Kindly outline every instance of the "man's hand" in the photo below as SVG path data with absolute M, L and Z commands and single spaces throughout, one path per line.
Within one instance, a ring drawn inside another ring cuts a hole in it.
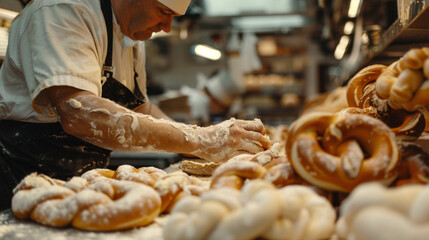
M 248 121 L 242 120 L 230 119 L 219 124 L 203 128 L 198 129 L 196 138 L 200 145 L 198 149 L 190 154 L 192 154 L 207 160 L 216 161 L 225 161 L 239 154 L 245 153 L 250 154 L 261 152 L 269 148 L 271 144 L 270 140 L 265 134 L 265 130 L 264 126 L 260 120 Z

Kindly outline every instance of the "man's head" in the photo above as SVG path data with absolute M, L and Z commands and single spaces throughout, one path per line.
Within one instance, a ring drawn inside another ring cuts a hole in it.
M 146 40 L 150 38 L 154 32 L 158 32 L 162 30 L 166 32 L 170 32 L 173 19 L 173 17 L 185 14 L 191 0 L 111 0 L 115 15 L 123 33 L 130 38 L 134 40 Z

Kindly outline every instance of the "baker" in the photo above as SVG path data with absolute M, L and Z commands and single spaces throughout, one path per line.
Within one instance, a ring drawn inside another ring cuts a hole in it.
M 35 171 L 57 178 L 64 179 L 80 174 L 90 169 L 107 166 L 111 150 L 138 152 L 171 152 L 187 154 L 214 161 L 222 161 L 241 153 L 256 153 L 268 148 L 271 142 L 264 136 L 265 130 L 261 120 L 248 121 L 232 119 L 207 127 L 201 127 L 174 122 L 150 101 L 146 94 L 144 42 L 155 32 L 163 31 L 170 32 L 173 18 L 184 14 L 191 0 L 102 0 L 98 1 L 36 0 L 30 2 L 14 20 L 10 29 L 9 43 L 6 56 L 0 71 L 0 172 L 1 210 L 9 206 L 13 188 L 26 175 Z

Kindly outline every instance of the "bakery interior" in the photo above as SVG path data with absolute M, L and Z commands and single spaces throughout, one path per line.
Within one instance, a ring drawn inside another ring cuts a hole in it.
M 301 119 L 308 120 L 308 114 L 319 113 L 325 117 L 336 117 L 339 111 L 348 107 L 361 107 L 366 104 L 358 101 L 351 106 L 348 88 L 352 79 L 368 66 L 391 65 L 403 57 L 411 50 L 429 47 L 429 0 L 268 0 L 192 0 L 186 14 L 174 19 L 171 33 L 156 33 L 146 43 L 147 93 L 152 102 L 176 121 L 203 126 L 219 123 L 233 117 L 239 119 L 260 119 L 269 131 L 272 143 L 277 140 L 283 151 L 296 153 L 290 141 L 291 125 Z M 352 190 L 340 191 L 327 197 L 331 202 L 339 219 L 327 235 L 325 225 L 316 222 L 312 233 L 290 233 L 281 239 L 429 239 L 429 209 L 427 204 L 416 203 L 417 194 L 420 201 L 429 201 L 429 146 L 428 127 L 424 119 L 418 120 L 420 129 L 398 133 L 405 143 L 395 149 L 419 149 L 417 155 L 424 158 L 414 171 L 421 184 L 409 191 L 370 186 L 355 195 L 348 203 L 347 216 L 340 218 L 341 203 L 351 195 L 344 194 Z M 72 227 L 56 229 L 15 219 L 9 214 L 3 213 L 0 218 L 0 239 L 30 239 L 24 237 L 35 231 L 36 235 L 47 231 L 47 239 L 73 239 L 79 236 L 83 239 L 109 238 L 140 239 L 143 235 L 157 239 L 160 230 L 152 224 L 126 232 L 88 232 L 76 230 Z M 153 167 L 160 169 L 180 168 L 182 162 L 190 157 L 172 153 L 131 153 L 114 151 L 111 156 L 109 167 L 112 171 L 125 164 L 138 168 Z M 0 67 L 6 54 L 8 31 L 12 20 L 28 1 L 22 0 L 1 0 L 0 5 Z M 255 235 L 236 235 L 233 239 L 275 239 L 273 229 L 270 233 Z M 364 224 L 354 211 L 359 208 L 364 217 L 393 222 L 384 225 L 371 222 Z M 390 123 L 402 120 L 402 115 L 398 111 L 382 119 Z M 166 239 L 193 239 L 177 237 L 184 232 L 177 221 L 174 230 L 181 233 L 174 238 L 163 231 Z M 427 99 L 425 104 L 413 109 L 425 117 L 429 107 Z M 368 206 L 356 203 L 358 194 L 367 194 Z M 212 181 L 215 169 L 199 178 Z M 360 153 L 366 156 L 375 151 L 370 147 Z M 226 239 L 215 237 L 224 236 L 218 230 L 210 239 Z M 319 218 L 331 219 L 322 207 L 319 214 L 327 214 Z M 387 230 L 368 230 L 370 224 Z M 163 219 L 158 224 L 165 227 L 172 224 Z M 404 163 L 402 168 L 412 168 L 411 163 Z M 394 213 L 390 212 L 389 207 L 401 209 Z M 262 196 L 257 204 L 266 204 Z M 398 153 L 403 159 L 409 153 Z M 322 183 L 322 196 L 327 195 Z M 399 186 L 408 186 L 404 179 Z M 238 63 L 241 71 L 234 72 Z M 372 189 L 377 197 L 371 199 Z M 223 229 L 234 232 L 222 224 Z M 380 129 L 380 139 L 385 137 Z M 302 129 L 294 129 L 294 135 Z M 352 153 L 349 159 L 359 155 Z M 315 179 L 307 176 L 311 183 Z M 243 227 L 242 232 L 251 231 Z M 292 226 L 299 224 L 291 221 Z M 208 235 L 200 239 L 209 239 Z

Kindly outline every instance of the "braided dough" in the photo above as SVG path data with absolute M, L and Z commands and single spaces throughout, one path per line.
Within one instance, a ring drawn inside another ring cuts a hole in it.
M 334 209 L 326 199 L 319 196 L 309 188 L 302 186 L 288 186 L 277 190 L 272 184 L 259 179 L 246 182 L 241 191 L 231 188 L 219 188 L 211 190 L 200 197 L 185 197 L 177 203 L 163 228 L 163 233 L 166 240 L 179 239 L 183 240 L 190 239 L 256 239 L 260 237 L 264 239 L 303 239 L 308 240 L 329 238 L 334 229 L 336 215 Z
M 369 116 L 361 114 L 350 114 L 344 110 L 336 114 L 326 113 L 316 113 L 304 115 L 291 125 L 286 150 L 295 171 L 305 180 L 316 186 L 329 190 L 348 192 L 361 183 L 369 181 L 379 181 L 387 185 L 393 182 L 397 176 L 397 169 L 399 158 L 398 149 L 393 132 L 382 122 Z
M 400 59 L 391 65 L 390 65 L 388 69 L 380 75 L 376 82 L 376 90 L 378 95 L 383 99 L 387 99 L 391 107 L 397 109 L 403 108 L 409 111 L 414 111 L 420 107 L 425 106 L 429 104 L 429 98 L 427 97 L 429 93 L 429 81 L 426 80 L 429 78 L 429 48 L 424 47 L 420 49 L 412 49 L 405 53 L 404 57 Z
M 85 178 L 75 177 L 61 186 L 55 183 L 50 185 L 36 185 L 28 184 L 28 182 L 40 182 L 40 179 L 45 177 L 32 174 L 27 179 L 27 184 L 22 184 L 12 198 L 12 211 L 15 216 L 22 219 L 30 218 L 36 222 L 49 226 L 60 227 L 71 225 L 80 229 L 99 231 L 107 231 L 125 229 L 146 225 L 152 222 L 160 213 L 161 201 L 160 197 L 154 189 L 144 184 L 135 182 L 114 180 L 104 181 L 100 178 L 89 184 Z M 23 185 L 27 186 L 22 188 Z
M 343 203 L 340 210 L 340 217 L 336 225 L 336 232 L 340 237 L 345 239 L 368 240 L 398 240 L 407 239 L 420 240 L 427 239 L 429 235 L 429 185 L 423 185 L 411 184 L 393 188 L 388 188 L 377 183 L 366 183 L 356 188 L 351 194 Z

